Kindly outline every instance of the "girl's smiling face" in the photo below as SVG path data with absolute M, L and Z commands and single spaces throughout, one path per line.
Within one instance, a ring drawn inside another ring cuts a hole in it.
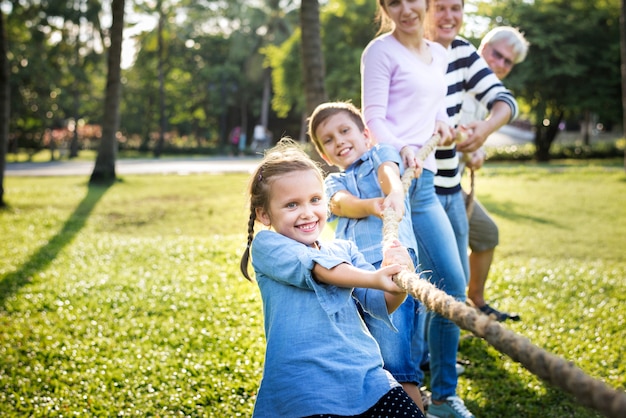
M 327 213 L 327 205 L 322 181 L 314 170 L 301 170 L 282 175 L 272 180 L 270 187 L 269 204 L 267 210 L 260 208 L 256 208 L 256 217 L 266 226 L 270 226 L 278 233 L 308 246 L 314 245 L 325 226 Z

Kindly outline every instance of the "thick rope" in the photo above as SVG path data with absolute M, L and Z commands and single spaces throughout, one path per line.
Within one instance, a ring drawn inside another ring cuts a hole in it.
M 474 206 L 475 184 L 475 170 L 472 168 L 469 169 L 470 175 L 470 190 L 466 197 L 465 204 L 466 211 L 468 219 L 471 218 L 473 212 Z
M 451 320 L 461 328 L 468 331 L 485 340 L 495 348 L 523 366 L 532 373 L 551 384 L 573 394 L 578 403 L 596 410 L 611 418 L 626 418 L 626 393 L 613 388 L 601 381 L 587 375 L 575 365 L 532 344 L 527 338 L 520 336 L 505 328 L 500 323 L 455 299 L 415 273 L 406 269 L 394 277 L 394 282 L 413 297 L 419 300 L 429 309 Z M 399 221 L 393 208 L 387 208 L 383 213 L 383 247 L 398 237 Z M 435 135 L 420 150 L 418 157 L 423 161 L 435 148 L 439 141 L 439 136 Z M 415 176 L 414 169 L 407 169 L 402 177 L 405 194 Z

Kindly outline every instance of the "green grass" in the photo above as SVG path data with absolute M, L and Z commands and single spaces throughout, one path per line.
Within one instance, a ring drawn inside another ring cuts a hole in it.
M 245 203 L 246 174 L 176 176 L 127 176 L 108 188 L 88 187 L 83 177 L 5 178 L 6 198 L 11 207 L 0 213 L 0 358 L 0 416 L 196 416 L 219 417 L 250 416 L 261 375 L 264 350 L 262 310 L 258 288 L 241 277 L 238 271 L 239 257 L 244 248 L 248 215 Z M 621 390 L 626 389 L 626 282 L 626 215 L 626 178 L 618 161 L 613 167 L 587 164 L 533 165 L 488 164 L 478 175 L 476 183 L 478 199 L 492 212 L 500 228 L 500 241 L 486 295 L 496 306 L 521 313 L 522 321 L 505 325 L 536 345 L 575 363 L 591 376 Z M 546 384 L 481 340 L 464 331 L 459 356 L 472 362 L 459 381 L 459 393 L 477 417 L 591 417 L 599 415 L 579 405 L 571 396 Z

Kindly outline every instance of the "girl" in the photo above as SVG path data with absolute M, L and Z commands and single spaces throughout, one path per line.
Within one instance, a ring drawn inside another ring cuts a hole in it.
M 292 141 L 285 139 L 267 153 L 249 182 L 250 216 L 248 227 L 248 244 L 241 261 L 241 271 L 248 280 L 248 264 L 250 256 L 262 297 L 265 321 L 266 351 L 263 376 L 254 409 L 254 417 L 284 416 L 289 417 L 393 416 L 424 417 L 420 410 L 388 372 L 382 368 L 382 359 L 377 345 L 360 318 L 357 306 L 392 326 L 388 315 L 405 300 L 406 294 L 392 282 L 392 276 L 413 263 L 407 251 L 396 242 L 386 253 L 382 269 L 376 270 L 367 263 L 352 242 L 339 240 L 321 244 L 318 240 L 326 221 L 327 213 L 323 175 L 319 167 Z M 253 234 L 256 220 L 270 229 Z

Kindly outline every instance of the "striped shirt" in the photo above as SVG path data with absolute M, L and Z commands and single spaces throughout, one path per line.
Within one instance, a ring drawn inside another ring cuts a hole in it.
M 459 123 L 464 96 L 466 92 L 473 94 L 478 101 L 490 111 L 495 102 L 502 101 L 511 107 L 511 121 L 516 118 L 519 112 L 517 102 L 510 92 L 493 73 L 486 62 L 478 53 L 475 47 L 468 41 L 458 36 L 451 44 L 448 50 L 449 61 L 446 77 L 448 88 L 446 99 L 446 109 L 452 126 L 456 127 Z M 437 173 L 435 180 L 435 186 L 437 194 L 450 194 L 460 191 L 461 174 L 459 170 L 459 162 L 455 145 L 437 147 L 436 153 Z

